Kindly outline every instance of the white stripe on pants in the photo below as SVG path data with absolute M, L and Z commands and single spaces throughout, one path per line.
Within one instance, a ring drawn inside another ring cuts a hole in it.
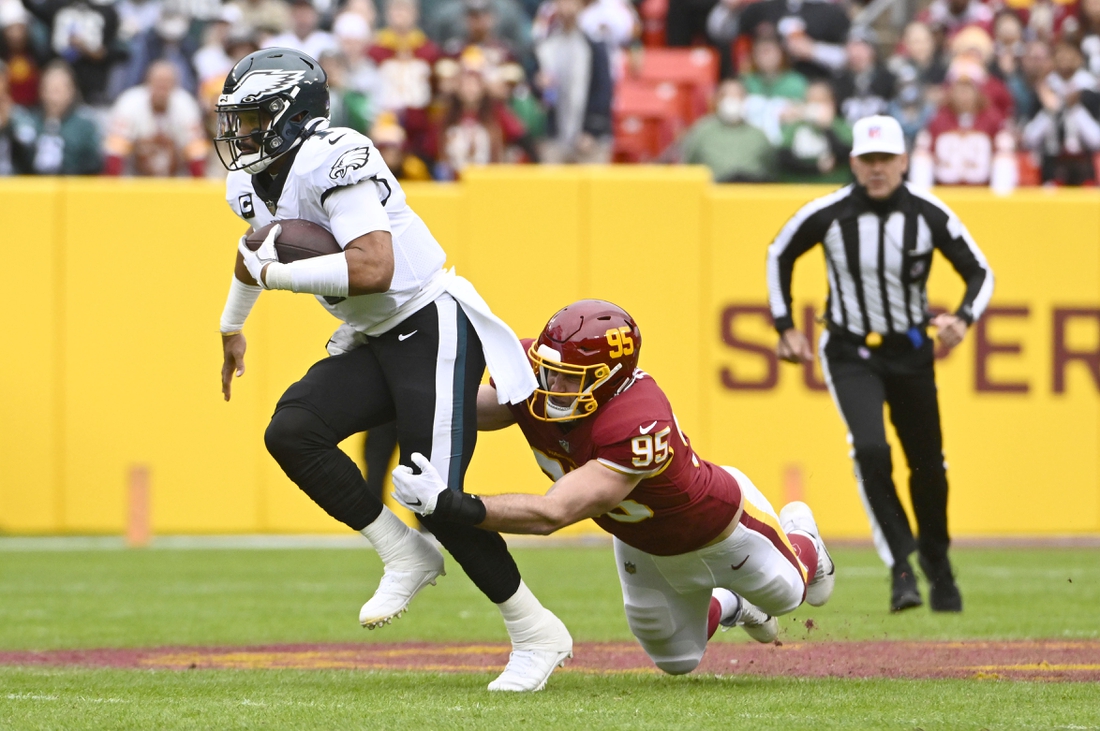
M 453 445 L 452 433 L 454 428 L 455 369 L 457 353 L 457 304 L 451 296 L 444 294 L 437 298 L 434 303 L 438 314 L 438 352 L 435 375 L 435 404 L 432 443 L 432 453 L 428 458 L 445 481 L 450 474 Z

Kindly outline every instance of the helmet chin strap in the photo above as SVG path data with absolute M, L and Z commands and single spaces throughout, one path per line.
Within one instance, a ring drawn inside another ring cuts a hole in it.
M 264 171 L 276 158 L 264 156 L 259 152 L 246 156 L 248 157 L 257 156 L 260 158 L 239 168 L 249 174 L 253 175 Z M 242 154 L 242 158 L 246 157 Z

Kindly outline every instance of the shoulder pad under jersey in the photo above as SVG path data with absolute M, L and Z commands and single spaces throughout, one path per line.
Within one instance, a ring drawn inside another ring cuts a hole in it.
M 304 141 L 295 166 L 295 173 L 305 179 L 309 187 L 319 195 L 329 190 L 347 186 L 384 175 L 387 169 L 379 151 L 367 137 L 349 128 L 329 127 L 316 132 Z

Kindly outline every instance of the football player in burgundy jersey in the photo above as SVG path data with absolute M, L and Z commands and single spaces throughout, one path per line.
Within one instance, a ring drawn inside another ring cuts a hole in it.
M 699 458 L 678 423 L 668 399 L 651 376 L 637 368 L 642 336 L 634 320 L 622 308 L 600 300 L 581 300 L 554 314 L 536 341 L 525 341 L 540 385 L 526 403 L 498 406 L 492 385 L 482 385 L 478 400 L 478 429 L 491 431 L 518 423 L 544 472 L 556 482 L 546 495 L 509 494 L 480 497 L 448 489 L 427 460 L 412 455 L 420 475 L 401 465 L 394 472 L 395 495 L 403 504 L 420 514 L 508 533 L 547 534 L 589 517 L 611 535 L 630 629 L 659 668 L 673 675 L 691 672 L 701 660 L 707 640 L 719 626 L 741 626 L 758 642 L 775 641 L 779 628 L 775 616 L 791 612 L 804 601 L 819 607 L 830 597 L 835 567 L 822 542 L 810 508 L 800 501 L 788 504 L 778 515 L 744 473 Z

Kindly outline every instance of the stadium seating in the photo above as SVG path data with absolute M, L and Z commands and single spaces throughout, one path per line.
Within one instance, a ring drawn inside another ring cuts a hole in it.
M 613 103 L 614 137 L 613 159 L 619 162 L 646 162 L 654 159 L 684 130 L 707 111 L 718 80 L 718 57 L 712 49 L 682 49 L 646 48 L 637 64 L 617 84 Z
M 685 124 L 689 124 L 707 112 L 709 103 L 717 84 L 719 75 L 719 61 L 717 53 L 712 49 L 704 48 L 680 49 L 676 48 L 646 48 L 642 56 L 638 76 L 641 80 L 659 83 L 670 82 L 676 85 Z
M 614 136 L 613 157 L 616 162 L 647 162 L 653 160 L 673 142 L 684 126 L 681 118 L 677 88 L 671 83 L 656 84 L 630 79 L 622 79 L 617 86 L 613 104 L 613 118 Z

